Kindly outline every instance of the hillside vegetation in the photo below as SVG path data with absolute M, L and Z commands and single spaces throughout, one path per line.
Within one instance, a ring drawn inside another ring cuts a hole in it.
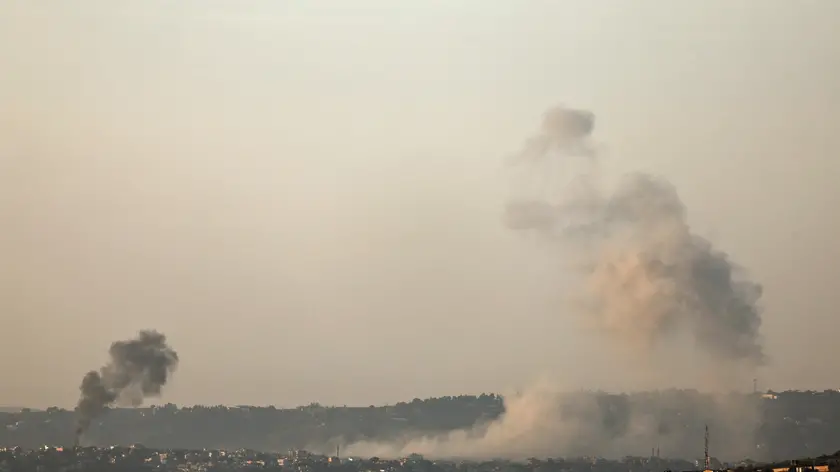
M 420 399 L 386 406 L 352 407 L 327 407 L 315 404 L 297 408 L 200 406 L 180 408 L 173 404 L 135 409 L 112 409 L 95 421 L 85 440 L 92 445 L 139 444 L 159 448 L 243 448 L 271 451 L 326 447 L 363 440 L 389 441 L 473 427 L 499 419 L 505 412 L 503 397 L 491 394 Z M 607 440 L 637 433 L 631 424 L 632 415 L 644 414 L 656 422 L 638 450 L 620 452 L 629 455 L 650 455 L 652 447 L 662 446 L 662 457 L 694 459 L 702 457 L 704 425 L 708 424 L 712 433 L 712 453 L 728 460 L 747 458 L 764 461 L 795 457 L 812 457 L 836 451 L 840 446 L 840 393 L 834 391 L 818 392 L 793 391 L 762 395 L 735 395 L 729 407 L 722 409 L 719 399 L 693 391 L 673 390 L 625 395 L 586 393 L 568 394 L 590 397 L 596 410 L 578 411 L 574 406 L 563 410 L 564 418 L 576 416 L 592 424 L 599 437 Z M 25 410 L 13 413 L 0 413 L 0 447 L 18 446 L 32 448 L 48 444 L 72 444 L 76 418 L 75 412 L 56 408 L 43 411 Z M 605 451 L 584 449 L 571 451 L 583 455 L 610 455 Z M 741 421 L 738 414 L 745 409 L 755 412 L 754 419 Z M 558 450 L 558 455 L 569 454 L 569 450 Z

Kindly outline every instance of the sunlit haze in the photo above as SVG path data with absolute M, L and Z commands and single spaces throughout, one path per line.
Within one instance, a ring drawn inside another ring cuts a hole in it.
M 711 240 L 763 287 L 761 335 L 769 363 L 757 373 L 759 389 L 839 388 L 840 366 L 835 360 L 840 295 L 840 29 L 840 2 L 691 0 L 507 1 L 97 1 L 54 3 L 8 0 L 0 5 L 0 308 L 2 319 L 0 405 L 72 407 L 78 399 L 81 376 L 105 363 L 110 343 L 149 328 L 164 332 L 181 361 L 160 402 L 183 404 L 377 404 L 438 395 L 515 391 L 543 378 L 568 389 L 604 388 L 612 391 L 703 385 L 686 355 L 667 360 L 684 366 L 672 379 L 619 366 L 608 340 L 582 328 L 561 293 L 572 289 L 546 245 L 505 228 L 501 218 L 509 189 L 503 161 L 539 127 L 543 112 L 558 103 L 590 110 L 598 117 L 593 134 L 609 174 L 642 171 L 666 177 L 677 188 L 693 231 Z M 751 390 L 752 376 L 733 380 L 732 390 Z

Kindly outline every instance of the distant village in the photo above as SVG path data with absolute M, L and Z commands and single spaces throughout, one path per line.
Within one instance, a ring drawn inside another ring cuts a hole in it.
M 93 471 L 149 471 L 210 472 L 264 470 L 280 470 L 290 472 L 675 472 L 679 471 L 732 472 L 833 472 L 838 470 L 838 455 L 767 465 L 743 463 L 733 465 L 717 464 L 715 468 L 705 470 L 690 462 L 649 457 L 628 457 L 618 460 L 584 457 L 572 459 L 530 459 L 523 461 L 495 460 L 480 461 L 428 460 L 416 453 L 400 459 L 362 458 L 316 455 L 303 451 L 293 451 L 285 454 L 260 452 L 249 450 L 187 450 L 153 449 L 138 445 L 128 447 L 82 448 L 43 447 L 32 451 L 19 448 L 0 449 L 0 472 L 33 471 L 46 472 Z

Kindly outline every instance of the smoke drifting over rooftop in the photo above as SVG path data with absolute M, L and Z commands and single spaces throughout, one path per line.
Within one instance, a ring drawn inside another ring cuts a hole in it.
M 167 344 L 165 335 L 155 331 L 141 331 L 135 339 L 114 342 L 109 349 L 110 361 L 97 371 L 90 371 L 84 377 L 80 387 L 81 395 L 77 407 L 79 418 L 77 435 L 81 435 L 89 427 L 92 420 L 99 415 L 110 405 L 117 403 L 140 406 L 147 397 L 159 396 L 170 375 L 177 367 L 179 360 L 177 353 Z

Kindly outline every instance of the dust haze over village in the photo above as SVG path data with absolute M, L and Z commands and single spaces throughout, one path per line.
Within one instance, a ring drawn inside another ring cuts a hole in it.
M 0 211 L 5 225 L 0 240 L 0 306 L 7 335 L 0 347 L 10 381 L 0 384 L 0 405 L 8 406 L 0 444 L 141 442 L 157 447 L 341 450 L 354 456 L 494 458 L 658 455 L 691 460 L 703 455 L 704 425 L 710 425 L 720 458 L 773 460 L 838 451 L 840 439 L 828 434 L 840 417 L 839 368 L 834 351 L 840 273 L 838 163 L 840 8 L 829 2 L 614 2 L 524 3 L 502 1 L 305 3 L 184 2 L 177 4 L 91 1 L 83 9 L 13 1 L 0 7 L 0 63 L 7 72 L 0 82 Z M 212 410 L 213 405 L 274 405 L 236 413 Z

